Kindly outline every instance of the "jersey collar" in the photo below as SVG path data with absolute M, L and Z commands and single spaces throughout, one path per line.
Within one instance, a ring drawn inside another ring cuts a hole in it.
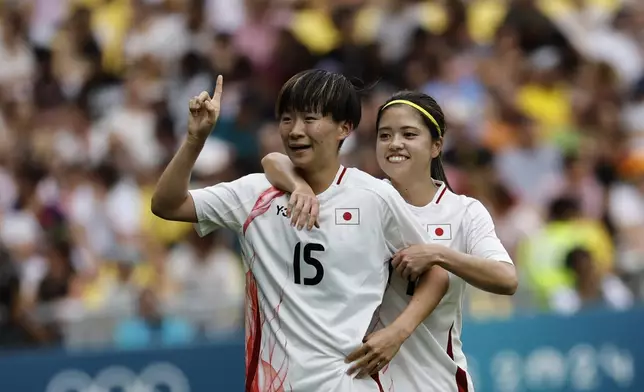
M 345 179 L 347 168 L 342 165 L 340 165 L 338 172 L 337 172 L 333 182 L 334 185 L 341 185 Z
M 439 204 L 442 199 L 444 196 L 447 190 L 446 184 L 444 182 L 432 179 L 434 183 L 438 188 L 431 203 L 432 204 Z

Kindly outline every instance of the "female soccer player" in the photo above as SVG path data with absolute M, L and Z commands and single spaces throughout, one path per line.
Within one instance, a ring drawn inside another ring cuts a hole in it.
M 393 384 L 396 390 L 415 392 L 473 391 L 461 342 L 462 300 L 466 282 L 488 292 L 511 295 L 517 288 L 516 273 L 510 257 L 496 236 L 491 217 L 480 201 L 450 192 L 440 157 L 446 128 L 442 110 L 434 99 L 424 94 L 412 92 L 401 92 L 391 97 L 380 109 L 377 120 L 378 141 L 376 146 L 378 163 L 394 186 L 407 202 L 410 209 L 432 237 L 433 243 L 414 245 L 396 253 L 391 264 L 400 274 L 393 274 L 380 311 L 380 319 L 385 327 L 365 338 L 365 344 L 346 358 L 353 363 L 350 373 L 356 373 L 360 377 L 382 369 L 391 361 L 390 365 L 385 369 L 383 382 Z M 317 201 L 312 193 L 295 174 L 290 164 L 279 154 L 271 154 L 262 161 L 269 180 L 278 187 L 293 192 L 289 206 L 291 220 L 293 225 L 310 227 L 316 222 Z M 414 292 L 414 285 L 409 283 L 408 277 L 414 278 L 434 265 L 438 265 L 451 272 L 449 287 L 444 297 L 428 318 L 416 325 L 400 322 L 398 317 Z
M 219 227 L 225 227 L 238 232 L 246 268 L 246 392 L 384 392 L 378 379 L 356 379 L 346 374 L 349 367 L 345 362 L 347 355 L 360 346 L 384 294 L 388 278 L 388 261 L 396 251 L 414 243 L 425 243 L 431 241 L 393 187 L 358 170 L 341 167 L 339 159 L 339 146 L 361 119 L 361 104 L 354 86 L 342 75 L 314 69 L 296 75 L 282 87 L 276 107 L 280 133 L 290 163 L 297 169 L 307 186 L 324 204 L 319 211 L 320 230 L 294 231 L 286 217 L 287 195 L 271 186 L 264 174 L 252 174 L 230 182 L 188 192 L 190 172 L 218 116 L 222 86 L 221 76 L 212 99 L 206 91 L 190 102 L 190 116 L 187 138 L 158 181 L 152 202 L 152 212 L 165 219 L 194 222 L 200 235 L 205 235 Z M 410 324 L 419 324 L 438 303 L 448 284 L 447 272 L 440 268 L 434 268 L 419 279 L 415 295 L 400 317 Z

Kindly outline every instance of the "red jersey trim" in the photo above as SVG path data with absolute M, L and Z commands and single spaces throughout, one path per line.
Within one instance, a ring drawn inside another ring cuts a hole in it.
M 455 381 L 458 392 L 468 392 L 469 390 L 467 374 L 465 370 L 457 366 L 457 369 L 455 375 Z M 450 328 L 448 336 L 447 349 L 447 353 L 452 360 L 454 360 L 453 348 L 452 343 L 452 332 L 454 325 L 453 323 Z
M 250 308 L 250 315 L 247 309 L 246 342 L 246 369 L 245 392 L 259 392 L 259 379 L 257 375 L 260 361 L 260 353 L 262 337 L 262 329 L 260 309 L 258 294 L 258 288 L 254 277 L 251 271 L 248 271 L 246 275 L 246 306 Z
M 445 185 L 437 198 L 435 203 L 438 204 L 446 192 L 447 188 Z
M 264 214 L 269 210 L 273 200 L 278 197 L 282 196 L 285 192 L 279 190 L 273 187 L 271 187 L 263 192 L 258 198 L 255 203 L 250 213 L 244 223 L 242 233 L 244 236 L 249 226 L 255 218 Z
M 378 373 L 371 375 L 371 377 L 376 383 L 380 392 L 385 392 L 383 387 Z
M 340 185 L 341 182 L 347 170 L 347 168 L 346 167 L 342 167 L 342 170 L 340 174 L 336 183 L 336 185 Z
M 259 392 L 263 390 L 260 385 L 258 373 L 261 365 L 265 375 L 269 373 L 267 384 L 273 386 L 275 392 L 284 391 L 284 384 L 288 370 L 288 363 L 285 369 L 274 370 L 269 358 L 268 362 L 261 359 L 262 343 L 262 327 L 263 323 L 258 294 L 258 287 L 252 271 L 253 261 L 249 261 L 249 270 L 246 274 L 246 348 L 246 369 L 245 392 Z M 261 193 L 244 223 L 242 232 L 244 236 L 253 220 L 267 212 L 271 207 L 273 200 L 286 193 L 272 187 Z M 277 308 L 275 314 L 279 313 L 279 303 Z M 283 291 L 280 297 L 280 305 L 282 300 Z M 270 356 L 272 360 L 272 347 Z

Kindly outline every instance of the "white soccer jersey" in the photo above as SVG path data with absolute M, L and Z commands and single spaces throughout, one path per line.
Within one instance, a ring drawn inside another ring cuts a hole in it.
M 466 359 L 462 350 L 461 334 L 462 320 L 462 304 L 466 283 L 460 278 L 450 273 L 449 289 L 435 310 L 416 330 L 401 347 L 399 352 L 384 370 L 381 379 L 386 391 L 395 392 L 470 392 L 474 390 L 467 369 Z M 422 207 L 408 206 L 436 243 L 445 245 L 459 251 L 488 259 L 512 263 L 511 258 L 496 235 L 492 218 L 483 205 L 477 200 L 450 192 L 442 182 L 436 182 L 439 187 L 435 197 L 429 205 Z M 396 319 L 408 304 L 414 287 L 396 274 L 392 274 L 391 283 L 385 295 L 379 315 L 383 324 L 388 325 Z
M 356 379 L 345 374 L 349 366 L 343 362 L 348 354 L 359 347 L 377 308 L 381 304 L 389 275 L 387 262 L 396 250 L 411 244 L 429 241 L 428 233 L 420 227 L 404 201 L 393 187 L 358 170 L 341 167 L 332 185 L 318 197 L 321 205 L 319 223 L 321 228 L 310 231 L 293 229 L 286 215 L 287 195 L 271 186 L 263 174 L 253 174 L 229 183 L 224 183 L 191 192 L 198 217 L 197 230 L 202 236 L 221 226 L 235 230 L 239 234 L 246 268 L 247 303 L 246 320 L 246 392 L 374 392 L 383 391 L 379 383 L 371 379 Z

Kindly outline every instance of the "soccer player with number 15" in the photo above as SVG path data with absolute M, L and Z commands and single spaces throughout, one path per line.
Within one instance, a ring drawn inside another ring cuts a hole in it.
M 441 161 L 441 154 L 446 128 L 444 115 L 438 103 L 429 95 L 404 90 L 391 96 L 380 109 L 376 120 L 378 164 L 393 185 L 409 203 L 408 207 L 436 241 L 430 244 L 416 244 L 397 253 L 391 263 L 399 274 L 392 274 L 391 282 L 378 315 L 384 328 L 366 336 L 364 346 L 349 355 L 348 360 L 353 362 L 351 371 L 360 375 L 382 372 L 384 389 L 408 392 L 474 392 L 461 342 L 463 299 L 467 283 L 491 293 L 513 295 L 517 285 L 516 271 L 509 255 L 496 235 L 491 216 L 478 200 L 451 192 Z M 268 178 L 279 188 L 292 191 L 291 202 L 295 204 L 290 217 L 299 227 L 308 222 L 307 229 L 315 222 L 315 210 L 319 206 L 314 194 L 296 173 L 290 160 L 280 154 L 272 153 L 262 160 Z M 414 283 L 404 278 L 409 274 L 419 274 L 437 265 L 451 272 L 449 284 L 442 300 L 421 325 L 407 324 L 401 325 L 398 321 L 414 293 Z
M 389 261 L 396 251 L 412 244 L 430 242 L 429 235 L 418 224 L 402 198 L 392 186 L 358 170 L 340 166 L 339 150 L 343 141 L 360 121 L 361 105 L 356 89 L 343 75 L 314 69 L 296 75 L 283 86 L 276 105 L 280 134 L 288 155 L 298 172 L 322 201 L 318 219 L 320 228 L 309 231 L 292 227 L 286 212 L 290 196 L 272 187 L 264 174 L 252 174 L 231 182 L 188 191 L 190 172 L 218 116 L 223 80 L 218 78 L 214 96 L 204 93 L 190 101 L 190 116 L 187 138 L 159 180 L 152 201 L 153 212 L 164 219 L 195 222 L 198 233 L 205 235 L 222 226 L 238 232 L 247 269 L 246 340 L 246 392 L 384 392 L 376 374 L 373 378 L 361 379 L 347 375 L 346 356 L 359 347 L 382 300 L 389 276 Z M 421 276 L 413 298 L 399 318 L 407 323 L 418 325 L 440 301 L 448 280 L 447 272 L 437 266 Z

